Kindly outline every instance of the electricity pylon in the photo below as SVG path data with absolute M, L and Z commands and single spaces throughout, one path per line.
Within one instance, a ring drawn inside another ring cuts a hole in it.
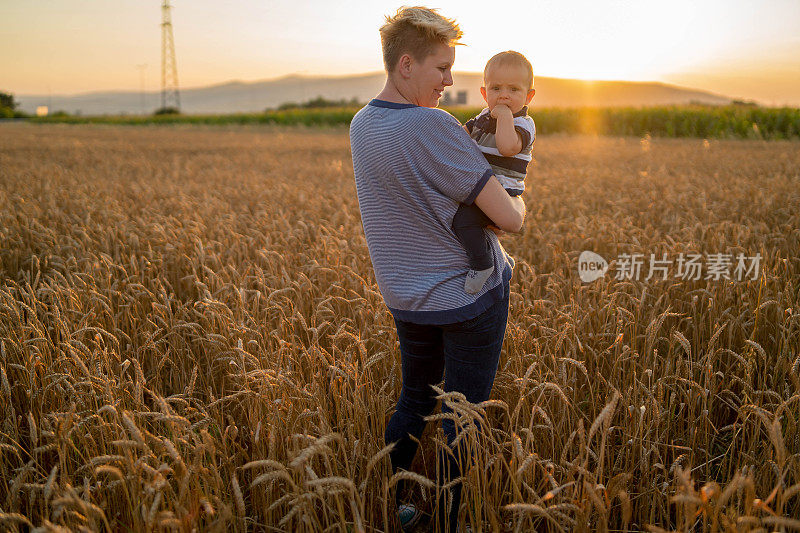
M 177 68 L 171 19 L 169 0 L 164 0 L 162 6 L 162 57 L 161 84 L 162 88 L 161 95 L 161 106 L 162 110 L 173 108 L 180 111 L 180 101 L 177 72 Z

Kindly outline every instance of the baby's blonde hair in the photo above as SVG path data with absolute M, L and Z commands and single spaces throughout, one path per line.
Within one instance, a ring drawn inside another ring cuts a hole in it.
M 384 64 L 387 72 L 391 72 L 403 54 L 407 53 L 417 60 L 423 60 L 432 53 L 434 46 L 438 44 L 454 45 L 461 38 L 462 32 L 455 20 L 446 18 L 438 14 L 437 10 L 424 7 L 404 7 L 398 9 L 395 15 L 386 17 L 386 22 L 380 29 Z
M 490 58 L 485 67 L 484 72 L 484 81 L 490 68 L 502 66 L 510 66 L 522 68 L 526 71 L 529 90 L 533 88 L 534 81 L 532 65 L 524 55 L 518 52 L 509 50 L 497 54 Z

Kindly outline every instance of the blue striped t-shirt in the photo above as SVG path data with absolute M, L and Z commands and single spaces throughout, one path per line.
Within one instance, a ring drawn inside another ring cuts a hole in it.
M 510 279 L 514 261 L 505 251 L 492 231 L 485 230 L 493 251 L 495 270 L 479 293 L 472 295 L 464 292 L 464 279 L 469 267 L 466 253 L 452 229 L 452 219 L 460 203 L 471 204 L 493 173 L 489 164 L 455 117 L 442 110 L 374 99 L 357 113 L 351 122 L 350 136 L 356 186 L 363 227 L 378 286 L 386 304 L 396 319 L 423 324 L 445 324 L 467 320 L 475 317 L 503 297 L 503 284 Z

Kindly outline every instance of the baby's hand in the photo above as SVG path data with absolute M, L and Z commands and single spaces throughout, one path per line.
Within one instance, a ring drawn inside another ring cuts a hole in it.
M 497 104 L 491 111 L 491 116 L 496 119 L 500 118 L 501 115 L 506 114 L 509 116 L 513 116 L 513 114 L 508 106 L 501 104 Z

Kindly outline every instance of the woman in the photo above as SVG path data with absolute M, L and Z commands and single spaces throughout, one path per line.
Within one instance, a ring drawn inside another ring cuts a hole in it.
M 436 395 L 431 386 L 440 383 L 444 374 L 444 390 L 461 392 L 474 404 L 488 399 L 495 376 L 508 316 L 509 286 L 513 262 L 492 232 L 488 232 L 495 270 L 478 294 L 466 294 L 463 281 L 469 267 L 466 255 L 450 225 L 460 203 L 475 203 L 494 223 L 496 232 L 519 232 L 526 213 L 522 199 L 510 197 L 496 179 L 485 159 L 454 116 L 435 108 L 446 86 L 451 86 L 455 47 L 462 34 L 456 23 L 427 8 L 400 8 L 380 30 L 387 79 L 383 90 L 352 119 L 350 132 L 356 187 L 367 244 L 380 291 L 394 318 L 401 349 L 402 389 L 396 409 L 386 428 L 386 443 L 396 443 L 390 455 L 393 472 L 410 468 L 427 417 L 436 406 Z M 444 501 L 438 506 L 440 527 L 455 531 L 462 487 L 456 483 L 452 489 L 452 505 L 445 515 Z M 405 530 L 419 519 L 420 513 L 413 505 L 403 505 L 398 515 Z M 448 465 L 441 454 L 442 470 L 450 473 L 441 483 L 459 476 L 458 461 L 451 457 Z M 450 444 L 457 434 L 453 421 L 445 418 L 442 427 Z

